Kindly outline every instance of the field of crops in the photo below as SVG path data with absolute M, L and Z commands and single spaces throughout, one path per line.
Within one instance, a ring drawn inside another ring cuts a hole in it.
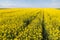
M 7 9 L 0 9 L 0 40 L 60 40 L 60 10 L 59 9 L 49 8 L 9 8 Z

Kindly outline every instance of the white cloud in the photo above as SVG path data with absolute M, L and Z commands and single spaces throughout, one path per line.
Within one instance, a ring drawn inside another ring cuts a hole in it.
M 1 8 L 6 7 L 12 7 L 17 5 L 8 1 L 4 1 L 6 2 L 1 2 L 0 5 Z
M 1 2 L 0 4 L 0 8 L 6 8 L 17 7 L 32 7 L 32 5 L 31 4 L 23 3 L 13 3 L 9 1 L 4 1 L 6 2 Z
M 51 2 L 50 7 L 59 8 L 60 8 L 60 1 L 56 0 L 52 0 L 52 4 Z

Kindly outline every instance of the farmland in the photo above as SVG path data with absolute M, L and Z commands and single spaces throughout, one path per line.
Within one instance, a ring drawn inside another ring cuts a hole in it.
M 0 40 L 60 40 L 60 10 L 53 8 L 10 8 L 6 9 L 0 9 Z

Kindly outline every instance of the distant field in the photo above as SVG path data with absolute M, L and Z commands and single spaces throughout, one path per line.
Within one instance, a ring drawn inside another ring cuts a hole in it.
M 2 8 L 4 9 L 0 8 L 0 40 L 60 40 L 60 10 L 52 8 L 7 8 L 9 9 Z

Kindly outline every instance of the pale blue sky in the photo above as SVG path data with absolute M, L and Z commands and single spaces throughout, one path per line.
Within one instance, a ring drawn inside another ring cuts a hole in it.
M 60 8 L 60 0 L 0 0 L 0 8 L 4 8 L 13 7 L 26 7 L 39 8 Z

